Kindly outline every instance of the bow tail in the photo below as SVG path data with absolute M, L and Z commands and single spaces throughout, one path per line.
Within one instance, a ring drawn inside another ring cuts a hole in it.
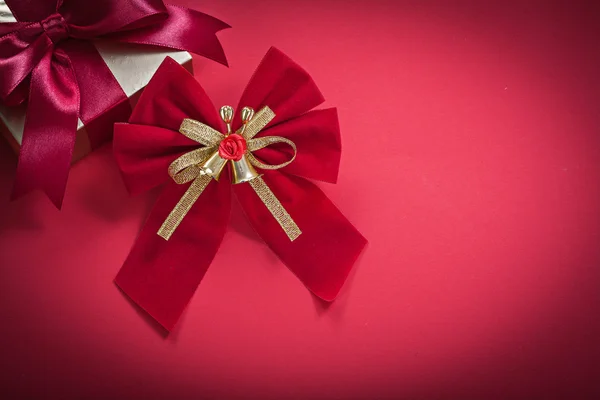
M 227 66 L 227 60 L 222 46 L 216 35 L 216 33 L 231 26 L 214 17 L 195 10 L 173 5 L 165 5 L 168 11 L 168 17 L 164 22 L 145 28 L 123 32 L 113 35 L 114 39 L 130 43 L 136 43 L 161 46 L 191 52 L 213 60 Z
M 296 223 L 269 187 L 261 176 L 256 177 L 258 178 L 253 179 L 248 182 L 271 214 L 283 230 L 291 242 L 295 240 L 302 234 L 302 232 Z
M 22 143 L 12 197 L 16 198 L 36 189 L 42 189 L 58 209 L 61 207 L 63 199 L 74 147 L 77 128 L 80 101 L 76 78 L 68 55 L 58 48 L 54 53 L 48 52 L 32 72 L 28 105 Z
M 292 242 L 251 185 L 247 184 L 233 185 L 234 191 L 254 229 L 285 264 L 315 295 L 327 301 L 333 301 L 343 285 L 354 263 L 365 246 L 367 241 L 324 194 L 318 187 L 305 179 L 273 171 L 265 173 L 262 178 L 303 233 Z
M 179 226 L 194 204 L 195 204 L 206 188 L 213 180 L 211 176 L 202 174 L 193 180 L 188 189 L 163 223 L 158 231 L 158 235 L 168 241 L 175 231 L 175 229 Z
M 108 140 L 112 137 L 114 123 L 127 121 L 131 113 L 131 107 L 128 97 L 94 45 L 88 41 L 71 39 L 61 44 L 62 48 L 68 55 L 72 63 L 74 72 L 77 80 L 81 98 L 80 118 L 83 122 L 89 139 L 91 148 L 94 149 Z
M 212 183 L 208 185 L 191 208 L 173 236 L 167 241 L 156 234 L 167 216 L 187 191 L 189 185 L 181 185 L 171 182 L 165 189 L 157 202 L 122 268 L 115 279 L 115 283 L 136 303 L 165 328 L 170 331 L 174 326 L 193 295 L 219 248 L 229 220 L 231 191 L 228 185 Z

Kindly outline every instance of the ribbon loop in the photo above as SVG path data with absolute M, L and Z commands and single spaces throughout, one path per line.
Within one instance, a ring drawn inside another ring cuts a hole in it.
M 295 143 L 289 139 L 278 136 L 267 136 L 250 140 L 248 143 L 248 150 L 247 154 L 249 162 L 256 167 L 267 170 L 274 170 L 282 168 L 290 164 L 295 160 L 297 153 L 297 149 Z M 293 150 L 293 155 L 291 159 L 283 163 L 275 165 L 266 164 L 258 160 L 251 152 L 262 149 L 276 143 L 284 143 L 290 146 Z

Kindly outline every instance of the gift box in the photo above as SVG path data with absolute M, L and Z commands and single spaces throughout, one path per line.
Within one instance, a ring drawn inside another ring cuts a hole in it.
M 192 72 L 192 57 L 189 52 L 181 51 L 170 51 L 153 47 L 128 44 L 116 44 L 111 42 L 98 40 L 94 44 L 96 48 L 111 71 L 127 96 L 131 107 L 135 106 L 142 90 L 147 84 L 162 61 L 169 56 Z M 26 105 L 22 104 L 14 107 L 8 107 L 0 104 L 0 132 L 6 139 L 17 154 L 22 143 L 26 112 Z M 83 122 L 79 119 L 76 143 L 73 155 L 73 163 L 92 151 L 90 140 Z M 0 23 L 17 22 L 4 0 L 0 0 Z M 118 105 L 107 110 L 97 117 L 105 116 L 119 108 Z M 109 140 L 112 129 L 108 129 L 103 139 Z
M 107 42 L 97 41 L 95 46 L 125 92 L 132 107 L 136 104 L 142 91 L 162 61 L 168 56 L 172 58 L 192 73 L 192 56 L 189 52 L 169 51 L 143 46 L 124 44 L 115 44 Z M 7 107 L 0 104 L 0 132 L 17 154 L 22 143 L 26 112 L 26 106 Z M 84 124 L 79 119 L 77 135 L 72 161 L 77 161 L 92 151 L 90 140 Z M 107 109 L 98 117 L 107 117 L 107 114 L 116 114 L 117 107 Z M 107 128 L 104 142 L 110 139 L 112 130 Z M 5 3 L 1 2 L 0 7 Z
M 230 26 L 213 17 L 195 10 L 168 4 L 160 0 L 100 0 L 89 5 L 77 2 L 34 0 L 23 2 L 16 0 L 0 0 L 0 132 L 20 155 L 12 197 L 16 198 L 33 190 L 42 189 L 57 207 L 61 208 L 70 164 L 112 138 L 112 127 L 115 122 L 127 120 L 140 93 L 167 55 L 191 71 L 193 53 L 227 65 L 223 50 L 215 33 Z

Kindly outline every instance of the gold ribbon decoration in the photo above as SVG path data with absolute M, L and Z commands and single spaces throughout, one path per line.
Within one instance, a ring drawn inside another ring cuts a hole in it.
M 219 152 L 219 146 L 223 140 L 232 134 L 231 125 L 234 113 L 233 107 L 223 106 L 220 111 L 221 117 L 227 126 L 227 133 L 223 134 L 207 125 L 192 119 L 184 119 L 178 132 L 204 146 L 184 154 L 171 163 L 167 171 L 176 184 L 185 184 L 192 182 L 190 186 L 168 216 L 158 231 L 158 235 L 166 240 L 170 238 L 183 219 L 213 178 L 218 181 L 224 167 L 230 162 L 232 168 L 233 184 L 248 183 L 253 189 L 292 242 L 303 233 L 254 167 L 269 170 L 281 169 L 295 160 L 297 149 L 293 141 L 277 136 L 255 137 L 276 115 L 267 105 L 256 113 L 250 107 L 243 107 L 241 114 L 243 126 L 234 133 L 242 137 L 247 147 L 243 155 L 238 160 L 222 158 Z M 291 159 L 278 165 L 271 165 L 261 162 L 252 153 L 276 143 L 288 144 L 294 150 Z

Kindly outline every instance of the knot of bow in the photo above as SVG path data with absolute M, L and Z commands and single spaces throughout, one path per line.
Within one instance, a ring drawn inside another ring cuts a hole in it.
M 69 29 L 68 25 L 63 16 L 59 13 L 54 13 L 42 21 L 41 20 L 41 25 L 44 31 L 53 44 L 57 45 L 60 41 L 69 37 Z

